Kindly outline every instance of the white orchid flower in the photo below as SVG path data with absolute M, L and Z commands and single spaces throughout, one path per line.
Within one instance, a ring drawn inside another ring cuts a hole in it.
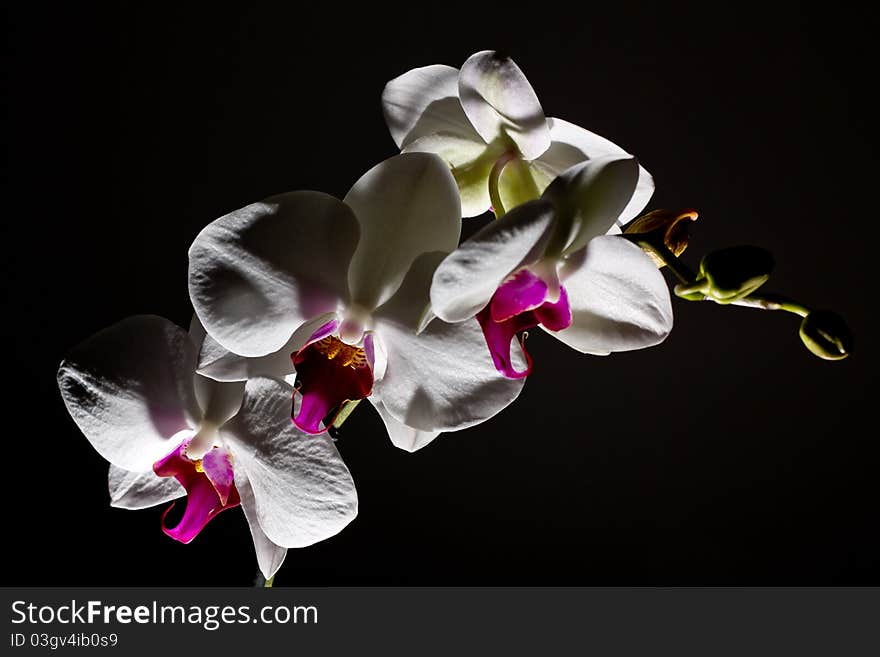
M 200 360 L 199 372 L 219 380 L 243 379 L 255 372 L 286 376 L 295 368 L 302 400 L 293 422 L 306 433 L 322 433 L 332 422 L 332 412 L 344 402 L 369 398 L 380 412 L 395 445 L 411 451 L 424 446 L 440 432 L 462 429 L 490 418 L 517 397 L 523 385 L 499 376 L 483 346 L 479 324 L 474 320 L 453 324 L 429 320 L 429 289 L 434 267 L 458 245 L 461 225 L 459 194 L 447 166 L 431 154 L 404 154 L 382 162 L 359 179 L 342 201 L 320 192 L 298 191 L 276 196 L 221 217 L 205 228 L 190 247 L 190 296 L 199 317 L 219 351 L 207 341 Z
M 388 82 L 382 96 L 385 118 L 392 136 L 402 152 L 426 152 L 439 154 L 450 166 L 460 190 L 463 217 L 481 215 L 492 207 L 498 214 L 539 196 L 556 176 L 577 163 L 607 155 L 626 155 L 625 151 L 610 141 L 578 126 L 556 118 L 546 118 L 536 94 L 521 70 L 511 59 L 492 51 L 482 51 L 471 56 L 459 70 L 446 65 L 434 65 L 414 69 Z M 638 185 L 628 205 L 621 213 L 620 220 L 624 223 L 635 217 L 646 205 L 654 190 L 652 177 L 640 166 Z
M 665 339 L 672 327 L 672 309 L 668 288 L 656 265 L 642 249 L 621 237 L 606 234 L 630 204 L 638 188 L 639 168 L 633 157 L 612 155 L 588 160 L 561 173 L 539 198 L 519 206 L 473 235 L 435 269 L 431 290 L 432 311 L 440 318 L 452 322 L 468 320 L 476 315 L 497 369 L 509 378 L 523 378 L 531 371 L 531 358 L 525 368 L 519 369 L 509 354 L 515 334 L 539 325 L 562 342 L 583 353 L 599 355 L 653 346 Z
M 145 508 L 187 495 L 186 509 L 177 525 L 168 527 L 163 514 L 163 532 L 180 542 L 189 543 L 213 517 L 225 510 L 241 505 L 250 527 L 261 571 L 267 579 L 273 576 L 285 558 L 286 548 L 304 547 L 335 535 L 357 515 L 357 494 L 349 472 L 329 438 L 309 436 L 297 430 L 289 421 L 290 385 L 270 378 L 255 378 L 245 383 L 221 383 L 195 374 L 200 338 L 198 324 L 190 334 L 169 321 L 157 316 L 134 316 L 109 327 L 74 348 L 58 369 L 58 384 L 67 409 L 92 446 L 111 463 L 109 482 L 112 505 L 124 508 Z

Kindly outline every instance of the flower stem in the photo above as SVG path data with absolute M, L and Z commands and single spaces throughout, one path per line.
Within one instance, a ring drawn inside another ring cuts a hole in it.
M 784 296 L 769 294 L 765 295 L 751 294 L 743 299 L 732 302 L 732 305 L 755 308 L 766 310 L 782 310 L 805 318 L 810 311 L 808 308 Z
M 662 238 L 655 239 L 655 235 L 648 233 L 636 233 L 634 234 L 623 234 L 622 237 L 631 241 L 643 248 L 647 248 L 654 252 L 684 285 L 692 285 L 696 279 L 696 274 L 681 260 L 663 243 Z
M 514 152 L 507 151 L 500 156 L 493 166 L 490 172 L 488 181 L 490 198 L 496 219 L 500 219 L 506 212 L 500 195 L 499 186 L 501 173 L 506 165 L 517 156 Z
M 259 588 L 261 587 L 266 588 L 272 588 L 274 581 L 274 574 L 271 578 L 266 579 L 261 571 L 258 569 L 255 579 L 254 583 L 254 587 Z
M 649 249 L 656 254 L 681 282 L 685 286 L 694 286 L 697 282 L 697 276 L 685 263 L 670 251 L 658 236 L 650 233 L 635 233 L 621 235 L 625 238 L 644 248 Z M 760 294 L 754 293 L 729 304 L 745 307 L 767 310 L 780 310 L 804 317 L 811 312 L 809 308 L 789 298 L 774 294 Z M 713 300 L 709 297 L 704 296 L 702 300 L 707 301 Z
M 351 400 L 344 402 L 341 406 L 332 423 L 332 427 L 339 428 L 357 407 L 362 400 L 358 399 L 359 400 Z

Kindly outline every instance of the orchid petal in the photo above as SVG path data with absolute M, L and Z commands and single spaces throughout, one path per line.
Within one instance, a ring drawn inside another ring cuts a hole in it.
M 354 210 L 361 227 L 361 237 L 348 270 L 348 280 L 354 302 L 371 310 L 390 298 L 398 288 L 414 260 L 422 253 L 437 250 L 450 252 L 457 246 L 461 229 L 460 199 L 455 182 L 447 167 L 438 156 L 421 153 L 406 153 L 388 159 L 372 168 L 358 180 L 345 197 L 345 203 Z
M 140 472 L 149 470 L 154 462 L 174 446 L 168 440 L 180 431 L 194 428 L 202 417 L 193 389 L 193 379 L 196 362 L 196 350 L 186 332 L 166 319 L 155 316 L 144 315 L 127 318 L 100 332 L 75 347 L 60 365 L 57 376 L 61 394 L 68 411 L 85 436 L 102 457 L 123 469 Z
M 447 254 L 441 250 L 422 254 L 414 261 L 400 287 L 391 298 L 374 312 L 374 317 L 379 319 L 386 317 L 410 328 L 417 333 L 424 329 L 423 319 L 430 306 L 430 289 L 433 275 L 439 263 L 443 261 Z M 379 336 L 380 347 L 385 347 L 381 342 L 382 338 Z
M 275 575 L 285 560 L 288 549 L 277 545 L 270 540 L 260 526 L 258 521 L 256 503 L 252 487 L 246 476 L 241 470 L 235 473 L 235 486 L 239 493 L 241 503 L 241 507 L 244 512 L 253 539 L 258 566 L 265 579 L 269 579 Z
M 322 314 L 301 325 L 281 349 L 265 356 L 250 358 L 238 355 L 227 350 L 209 335 L 205 337 L 199 356 L 198 372 L 202 375 L 218 381 L 243 381 L 256 376 L 267 376 L 277 378 L 284 378 L 295 372 L 290 357 L 305 346 L 322 327 L 329 327 L 328 335 L 336 326 L 336 312 Z
M 382 95 L 383 112 L 390 132 L 397 146 L 402 149 L 419 138 L 438 133 L 449 133 L 475 141 L 483 141 L 471 125 L 461 106 L 458 96 L 458 69 L 444 65 L 432 65 L 411 70 L 387 83 Z
M 414 452 L 424 447 L 435 439 L 442 432 L 436 431 L 423 431 L 407 426 L 392 416 L 387 410 L 382 402 L 372 397 L 370 399 L 384 423 L 392 443 L 397 447 L 408 452 Z
M 533 167 L 544 171 L 546 178 L 553 179 L 567 169 L 586 160 L 609 155 L 628 156 L 626 151 L 609 140 L 578 126 L 557 118 L 548 118 L 552 142 L 548 150 L 532 163 Z M 637 216 L 647 205 L 654 192 L 654 183 L 651 174 L 640 164 L 638 181 L 635 191 L 631 199 L 620 215 L 619 222 L 625 224 Z
M 489 302 L 498 287 L 507 276 L 519 267 L 540 257 L 547 242 L 554 217 L 553 207 L 547 202 L 537 200 L 518 206 L 502 217 L 489 224 L 463 243 L 438 266 L 434 274 L 430 295 L 433 312 L 441 319 L 452 323 L 472 317 Z
M 488 144 L 500 136 L 507 136 L 515 143 L 524 158 L 530 160 L 539 156 L 550 146 L 550 133 L 544 113 L 537 96 L 523 73 L 511 59 L 492 51 L 482 51 L 471 56 L 463 65 L 459 77 L 459 95 L 463 109 L 472 124 Z
M 248 380 L 241 411 L 220 429 L 221 436 L 232 453 L 236 471 L 241 467 L 253 490 L 258 523 L 270 541 L 282 547 L 304 547 L 333 536 L 340 531 L 357 515 L 357 495 L 352 478 L 330 438 L 326 435 L 310 436 L 296 429 L 290 420 L 293 388 L 285 383 L 264 377 Z
M 503 146 L 497 143 L 487 144 L 477 134 L 474 139 L 464 136 L 448 133 L 438 133 L 424 136 L 409 143 L 404 149 L 404 153 L 434 153 L 449 166 L 456 183 L 461 200 L 461 217 L 473 217 L 483 214 L 490 209 L 489 178 L 491 170 L 497 160 L 504 152 Z
M 618 236 L 599 236 L 590 241 L 586 248 L 570 257 L 566 267 L 568 274 L 563 280 L 572 313 L 571 327 L 552 334 L 566 344 L 584 353 L 607 353 L 650 347 L 663 341 L 672 328 L 673 318 L 669 292 L 663 276 L 651 260 L 639 247 Z
M 134 472 L 123 469 L 111 464 L 108 473 L 108 488 L 110 496 L 110 503 L 111 507 L 133 510 L 144 509 L 168 502 L 186 495 L 186 490 L 173 478 L 158 477 L 152 470 L 145 472 Z
M 479 324 L 473 319 L 455 325 L 436 320 L 417 336 L 411 327 L 383 317 L 377 320 L 377 327 L 388 352 L 388 362 L 385 378 L 375 384 L 376 391 L 389 414 L 407 426 L 423 431 L 432 432 L 458 430 L 481 423 L 498 413 L 515 399 L 522 389 L 523 381 L 512 381 L 499 375 L 488 352 Z M 516 360 L 524 365 L 526 359 L 517 348 Z
M 225 348 L 237 354 L 250 357 L 262 356 L 276 352 L 286 344 L 297 327 L 320 314 L 335 311 L 348 297 L 346 273 L 358 241 L 359 231 L 357 221 L 350 208 L 335 198 L 319 192 L 299 191 L 276 196 L 221 217 L 202 230 L 190 248 L 189 281 L 190 296 L 196 312 L 210 335 Z
M 501 410 L 519 394 L 523 383 L 509 381 L 498 374 L 487 351 L 479 326 L 475 319 L 452 325 L 435 319 L 420 333 L 416 333 L 422 322 L 421 306 L 415 300 L 426 298 L 440 253 L 428 253 L 416 260 L 397 294 L 374 313 L 375 330 L 387 355 L 385 377 L 374 382 L 374 398 L 382 402 L 387 412 L 398 421 L 410 428 L 426 432 L 448 431 L 474 425 L 487 419 Z M 516 359 L 524 363 L 524 354 L 517 348 Z
M 545 191 L 541 198 L 556 205 L 557 221 L 562 226 L 567 224 L 568 232 L 564 253 L 570 253 L 580 250 L 594 237 L 605 234 L 613 227 L 632 197 L 638 178 L 638 163 L 630 156 L 608 155 L 585 161 L 568 169 L 557 177 Z

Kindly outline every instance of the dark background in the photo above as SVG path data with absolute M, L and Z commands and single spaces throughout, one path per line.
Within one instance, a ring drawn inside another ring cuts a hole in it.
M 188 547 L 177 544 L 159 531 L 160 509 L 132 512 L 108 508 L 104 464 L 68 417 L 55 386 L 55 368 L 71 346 L 129 314 L 155 312 L 186 326 L 190 315 L 186 287 L 187 247 L 204 224 L 229 211 L 287 189 L 318 189 L 341 197 L 364 170 L 397 152 L 382 120 L 380 94 L 386 81 L 416 66 L 438 63 L 459 66 L 473 51 L 504 48 L 528 75 L 547 112 L 596 131 L 638 155 L 658 183 L 650 208 L 696 207 L 701 213 L 686 259 L 694 265 L 707 250 L 744 242 L 773 250 L 778 266 L 768 288 L 844 314 L 857 338 L 857 355 L 841 363 L 820 362 L 800 345 L 794 316 L 675 301 L 676 329 L 661 347 L 603 358 L 581 356 L 546 336 L 534 335 L 528 344 L 537 364 L 518 402 L 485 425 L 444 437 L 412 456 L 392 447 L 376 414 L 365 405 L 346 425 L 338 445 L 358 484 L 361 514 L 339 536 L 311 548 L 291 551 L 276 581 L 289 585 L 386 584 L 880 584 L 874 379 L 876 323 L 868 324 L 876 295 L 875 106 L 868 101 L 876 80 L 872 18 L 853 9 L 814 13 L 795 5 L 764 4 L 759 10 L 627 5 L 571 9 L 545 2 L 515 10 L 493 3 L 411 5 L 406 15 L 374 4 L 368 12 L 324 2 L 320 11 L 279 2 L 282 8 L 219 10 L 91 9 L 37 5 L 7 15 L 7 177 L 2 225 L 4 555 L 3 585 L 142 585 L 249 584 L 256 569 L 243 514 L 225 513 Z

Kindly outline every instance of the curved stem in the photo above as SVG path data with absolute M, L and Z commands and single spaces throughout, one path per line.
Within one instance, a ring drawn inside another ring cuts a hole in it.
M 508 151 L 501 155 L 494 164 L 490 172 L 488 182 L 490 198 L 493 211 L 497 219 L 501 218 L 506 212 L 503 205 L 499 190 L 500 176 L 505 166 L 516 157 L 515 153 Z
M 656 254 L 681 282 L 686 285 L 692 285 L 696 279 L 696 274 L 663 243 L 662 238 L 656 240 L 654 235 L 649 233 L 636 233 L 634 234 L 623 234 L 622 237 L 631 241 L 643 248 L 649 249 Z
M 662 242 L 662 238 L 658 239 L 656 235 L 649 233 L 622 234 L 621 236 L 644 248 L 649 249 L 657 255 L 685 286 L 694 286 L 696 282 L 696 274 L 682 261 L 669 250 Z M 757 294 L 753 293 L 742 299 L 733 302 L 729 305 L 734 305 L 765 310 L 780 310 L 804 317 L 811 312 L 809 308 L 787 297 L 773 294 Z M 703 301 L 711 301 L 711 297 L 703 297 Z

